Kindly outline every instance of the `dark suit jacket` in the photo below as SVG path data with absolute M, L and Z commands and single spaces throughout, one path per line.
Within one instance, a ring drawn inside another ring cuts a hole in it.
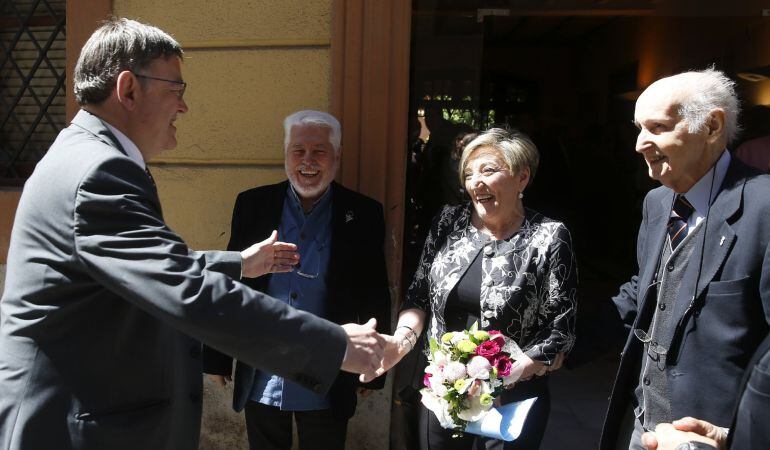
M 383 246 L 384 232 L 384 222 L 382 206 L 376 201 L 333 182 L 330 187 L 332 191 L 332 237 L 326 310 L 328 319 L 339 324 L 350 323 L 363 323 L 372 317 L 376 318 L 379 332 L 389 332 L 390 302 Z M 286 182 L 250 189 L 238 195 L 233 212 L 231 236 L 227 250 L 242 250 L 255 243 L 266 239 L 272 231 L 278 229 L 288 186 Z M 356 404 L 355 388 L 358 384 L 356 375 L 340 372 L 329 393 L 332 410 L 341 417 L 348 418 L 353 415 Z M 235 368 L 233 408 L 238 412 L 243 409 L 248 399 L 256 373 L 253 367 L 239 360 Z M 232 370 L 232 357 L 204 347 L 204 371 L 211 374 L 230 375 Z M 267 290 L 270 274 L 259 278 L 245 281 L 249 286 L 261 291 Z M 384 383 L 384 376 L 365 386 L 371 388 L 381 388 Z
M 727 448 L 731 450 L 742 450 L 765 449 L 770 448 L 770 335 L 768 335 L 757 350 L 748 367 L 741 388 L 741 397 L 737 403 L 733 421 L 730 427 L 730 433 L 728 437 Z
M 770 317 L 770 176 L 763 175 L 733 157 L 720 191 L 711 208 L 705 236 L 705 252 L 699 243 L 690 260 L 675 303 L 670 332 L 673 336 L 678 326 L 680 338 L 669 349 L 666 367 L 673 419 L 689 416 L 701 418 L 720 426 L 728 426 L 742 375 L 755 349 L 767 333 Z M 633 328 L 648 329 L 658 299 L 646 293 L 656 271 L 674 193 L 666 187 L 659 187 L 648 194 L 644 202 L 643 219 L 639 233 L 637 251 L 639 274 L 620 288 L 620 294 L 613 299 L 624 322 Z M 601 443 L 601 449 L 614 449 L 622 417 L 631 400 L 638 379 L 642 345 L 631 333 L 627 339 L 610 401 Z M 697 289 L 695 285 L 698 274 L 701 255 L 703 263 Z M 696 298 L 691 313 L 686 313 L 694 293 Z
M 129 158 L 100 119 L 82 110 L 59 136 L 27 182 L 18 207 L 10 245 L 5 291 L 0 306 L 0 450 L 140 449 L 191 450 L 198 448 L 202 388 L 200 347 L 193 337 L 257 366 L 285 376 L 321 393 L 327 391 L 338 373 L 346 346 L 346 335 L 338 325 L 294 309 L 232 279 L 240 276 L 241 262 L 238 252 L 194 252 L 164 223 L 157 193 L 145 171 Z

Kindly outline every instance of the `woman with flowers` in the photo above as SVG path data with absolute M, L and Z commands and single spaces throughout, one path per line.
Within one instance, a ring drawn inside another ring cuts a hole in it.
M 396 331 L 389 339 L 382 370 L 389 369 L 411 350 L 426 324 L 428 337 L 435 343 L 452 344 L 453 351 L 473 350 L 462 359 L 466 364 L 436 363 L 436 352 L 431 349 L 432 362 L 426 371 L 425 386 L 439 386 L 435 381 L 461 380 L 471 371 L 480 372 L 494 370 L 494 374 L 507 377 L 507 388 L 500 397 L 502 404 L 537 397 L 519 438 L 512 442 L 496 441 L 468 434 L 453 439 L 454 432 L 443 428 L 437 416 L 424 408 L 420 423 L 421 445 L 424 449 L 467 449 L 474 448 L 537 449 L 542 439 L 550 409 L 550 401 L 547 374 L 574 345 L 577 275 L 570 234 L 563 224 L 524 207 L 522 194 L 537 170 L 539 155 L 533 142 L 524 134 L 491 128 L 465 146 L 460 162 L 460 177 L 471 199 L 470 204 L 445 207 L 437 216 L 425 243 L 419 265 L 401 311 Z M 506 339 L 515 343 L 524 352 L 494 359 Z M 479 332 L 490 330 L 485 339 L 462 332 L 455 336 L 451 332 L 467 329 L 478 322 Z M 462 381 L 452 387 L 466 388 Z

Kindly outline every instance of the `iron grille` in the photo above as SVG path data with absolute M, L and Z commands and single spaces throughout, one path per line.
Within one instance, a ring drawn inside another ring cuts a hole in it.
M 47 150 L 60 130 L 65 126 L 65 91 L 64 87 L 66 70 L 65 39 L 66 0 L 0 0 L 0 185 L 21 185 Z

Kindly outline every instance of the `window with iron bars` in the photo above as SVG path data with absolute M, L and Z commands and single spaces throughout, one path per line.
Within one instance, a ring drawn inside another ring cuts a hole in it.
M 21 186 L 65 124 L 65 78 L 66 70 L 65 43 L 66 0 L 0 0 L 0 186 Z

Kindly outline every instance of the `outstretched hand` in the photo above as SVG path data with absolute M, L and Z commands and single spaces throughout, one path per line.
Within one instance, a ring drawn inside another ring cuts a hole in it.
M 255 244 L 241 252 L 242 261 L 242 277 L 247 278 L 255 278 L 270 273 L 290 272 L 299 262 L 299 255 L 295 244 L 277 241 L 278 233 L 274 229 L 270 236 L 265 240 Z
M 385 343 L 381 366 L 375 371 L 375 376 L 380 376 L 389 370 L 399 362 L 410 350 L 409 344 L 403 337 L 391 335 L 381 335 Z
M 717 449 L 723 449 L 726 441 L 726 434 L 723 429 L 704 421 L 687 417 L 670 423 L 662 423 L 657 425 L 654 432 L 647 432 L 642 435 L 641 440 L 642 444 L 649 450 L 675 450 L 680 444 L 690 442 L 700 442 L 711 446 Z
M 686 432 L 691 432 L 708 438 L 716 442 L 719 448 L 723 448 L 726 443 L 727 437 L 727 433 L 726 429 L 712 424 L 704 420 L 696 419 L 692 417 L 685 417 L 681 419 L 673 421 L 672 425 L 678 430 Z
M 385 342 L 384 338 L 376 332 L 376 319 L 372 318 L 365 324 L 361 325 L 353 323 L 342 325 L 342 327 L 346 333 L 348 338 L 346 354 L 340 370 L 361 374 L 359 379 L 362 383 L 366 383 L 377 377 L 376 371 L 381 367 Z

